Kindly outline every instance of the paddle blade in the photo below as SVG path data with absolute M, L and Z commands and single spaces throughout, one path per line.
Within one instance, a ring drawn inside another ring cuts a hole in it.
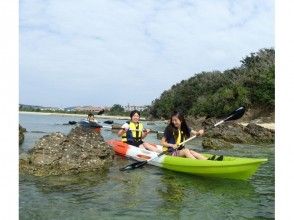
M 131 170 L 144 166 L 147 162 L 148 161 L 141 161 L 143 162 L 139 161 L 141 162 L 136 162 L 132 164 L 130 164 L 124 167 L 119 169 L 120 171 L 124 171 Z
M 227 118 L 223 120 L 224 122 L 227 121 L 236 120 L 240 118 L 244 115 L 245 111 L 245 107 L 243 106 L 239 108 L 232 112 Z
M 99 115 L 100 115 L 104 113 L 106 111 L 103 109 L 96 114 Z

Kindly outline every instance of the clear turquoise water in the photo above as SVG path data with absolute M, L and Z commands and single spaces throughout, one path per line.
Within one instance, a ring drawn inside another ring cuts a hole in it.
M 20 175 L 19 188 L 19 219 L 145 219 L 270 219 L 274 219 L 274 207 L 275 197 L 274 180 L 274 146 L 235 145 L 234 149 L 222 151 L 209 151 L 209 153 L 240 156 L 259 157 L 268 157 L 268 162 L 262 165 L 256 174 L 248 181 L 237 181 L 237 180 L 204 178 L 170 171 L 147 165 L 143 168 L 121 173 L 119 168 L 133 162 L 116 155 L 114 162 L 107 173 L 85 173 L 80 175 L 47 177 L 43 178 L 30 176 Z M 81 117 L 28 115 L 20 114 L 20 124 L 28 130 L 25 136 L 25 141 L 20 148 L 20 152 L 26 151 L 32 147 L 36 140 L 46 134 L 58 131 L 68 133 L 73 126 L 61 125 L 72 120 L 79 121 Z M 105 128 L 102 133 L 105 140 L 116 138 L 116 134 Z M 187 146 L 202 152 L 201 140 L 199 139 Z M 159 122 L 154 125 L 145 125 L 145 127 L 163 131 L 165 125 Z M 146 139 L 153 142 L 158 142 L 155 134 L 150 134 Z M 119 120 L 115 122 L 124 123 Z M 41 131 L 46 133 L 35 133 Z

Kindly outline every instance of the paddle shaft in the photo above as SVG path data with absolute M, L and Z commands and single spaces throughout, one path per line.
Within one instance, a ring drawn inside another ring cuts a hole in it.
M 243 106 L 241 107 L 240 107 L 234 111 L 225 119 L 215 124 L 214 127 L 215 127 L 220 124 L 226 121 L 231 120 L 236 120 L 240 118 L 244 115 L 245 111 L 245 107 Z
M 102 128 L 106 128 L 119 130 L 123 129 L 124 131 L 124 128 L 119 127 L 121 128 L 114 128 L 111 126 L 102 126 Z M 156 133 L 160 133 L 160 131 L 151 130 L 150 128 L 150 132 Z M 138 129 L 129 129 L 127 130 L 136 131 L 141 131 Z M 143 129 L 143 131 L 146 131 L 148 129 Z
M 179 143 L 177 148 L 174 149 L 176 149 L 182 145 L 190 141 L 195 138 L 196 138 L 196 135 L 193 136 L 184 141 L 180 143 Z M 162 151 L 164 152 L 159 153 L 157 157 L 161 157 L 160 156 L 166 153 L 166 151 Z M 147 162 L 154 159 L 155 158 L 152 158 L 146 161 Z

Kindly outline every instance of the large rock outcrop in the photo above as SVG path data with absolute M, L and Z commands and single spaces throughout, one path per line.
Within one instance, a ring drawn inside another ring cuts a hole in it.
M 206 137 L 215 138 L 224 140 L 228 142 L 235 143 L 257 144 L 260 143 L 274 143 L 275 137 L 275 131 L 273 130 L 262 127 L 253 123 L 250 123 L 246 126 L 241 125 L 234 122 L 227 122 L 220 125 L 214 128 L 210 129 L 213 124 L 216 123 L 216 119 L 208 119 L 203 122 L 203 127 L 207 130 L 205 134 Z
M 92 129 L 80 127 L 75 127 L 67 136 L 59 132 L 43 136 L 28 153 L 20 155 L 20 172 L 31 174 L 37 176 L 43 176 L 67 174 L 74 174 L 82 172 L 95 171 L 101 171 L 108 168 L 112 161 L 114 153 L 110 147 L 105 143 L 103 138 L 100 133 Z

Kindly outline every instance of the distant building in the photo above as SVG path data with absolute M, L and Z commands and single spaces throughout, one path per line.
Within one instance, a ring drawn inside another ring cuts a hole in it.
M 47 110 L 54 111 L 64 111 L 64 108 L 54 107 L 41 107 L 40 110 L 43 111 Z
M 84 111 L 90 112 L 97 113 L 102 111 L 103 110 L 105 109 L 100 107 L 86 106 L 80 106 L 75 108 L 72 110 L 77 111 L 81 111 L 86 112 Z
M 142 111 L 148 108 L 148 105 L 141 106 L 131 105 L 128 104 L 127 106 L 124 106 L 124 110 L 127 111 L 131 111 L 135 110 Z
M 49 107 L 39 106 L 33 105 L 19 104 L 19 109 L 22 110 L 33 110 L 48 111 L 48 110 L 51 111 L 62 111 L 66 110 L 64 108 L 54 107 Z

